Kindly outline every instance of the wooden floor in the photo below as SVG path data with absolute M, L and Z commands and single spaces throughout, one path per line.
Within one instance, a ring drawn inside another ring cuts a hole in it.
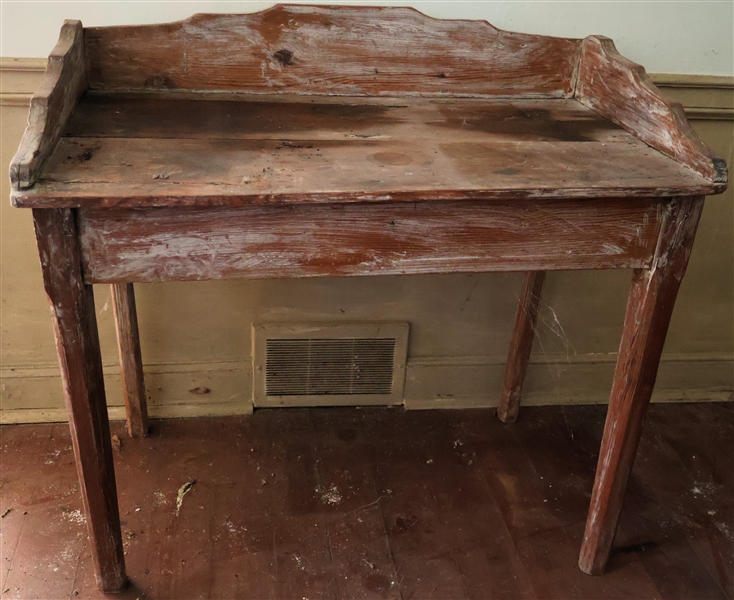
M 132 585 L 119 599 L 248 598 L 253 599 L 390 598 L 416 599 L 565 598 L 734 598 L 734 404 L 652 405 L 626 501 L 609 571 L 604 577 L 586 577 L 576 566 L 605 411 L 604 407 L 523 408 L 517 424 L 502 425 L 489 410 L 404 412 L 398 409 L 322 409 L 261 411 L 250 417 L 157 421 L 149 439 L 128 439 L 120 422 L 112 426 L 122 443 L 115 454 L 127 566 Z M 1 507 L 2 521 L 2 598 L 97 598 L 67 425 L 3 426 Z M 177 510 L 177 494 L 182 485 L 195 482 Z

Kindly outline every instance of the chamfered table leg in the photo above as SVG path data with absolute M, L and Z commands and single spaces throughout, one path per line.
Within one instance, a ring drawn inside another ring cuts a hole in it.
M 126 422 L 128 434 L 132 437 L 146 437 L 148 433 L 148 422 L 147 405 L 136 308 L 133 283 L 122 283 L 111 285 L 120 361 L 124 400 L 126 411 Z
M 546 271 L 532 271 L 526 273 L 520 296 L 508 358 L 506 364 L 503 387 L 497 411 L 498 418 L 503 422 L 508 423 L 516 421 L 518 415 L 523 386 L 531 353 L 533 340 L 536 326 L 541 293 Z
M 673 200 L 666 206 L 654 259 L 650 268 L 635 271 L 626 311 L 622 335 L 589 512 L 579 560 L 580 569 L 587 574 L 601 574 L 605 571 L 617 525 L 627 481 L 641 436 L 642 423 L 652 392 L 664 343 L 678 290 L 687 266 L 703 204 L 703 197 Z
M 125 587 L 126 579 L 110 434 L 92 286 L 84 283 L 73 209 L 32 209 L 45 288 L 51 304 L 55 334 L 73 447 L 98 584 L 104 592 L 119 591 Z

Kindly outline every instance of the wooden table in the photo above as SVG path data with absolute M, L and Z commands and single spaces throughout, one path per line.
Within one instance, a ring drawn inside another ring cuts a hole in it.
M 677 291 L 689 258 L 705 195 L 725 190 L 727 167 L 694 135 L 680 107 L 664 100 L 640 67 L 620 56 L 608 38 L 565 39 L 501 32 L 484 22 L 435 20 L 404 8 L 279 6 L 253 15 L 198 15 L 176 24 L 83 29 L 79 21 L 65 22 L 42 85 L 32 100 L 29 126 L 11 166 L 13 205 L 32 208 L 46 291 L 50 298 L 75 454 L 99 584 L 104 591 L 120 590 L 126 581 L 92 283 L 113 283 L 129 429 L 132 435 L 145 435 L 147 419 L 132 282 L 260 277 L 294 277 L 506 271 L 526 271 L 499 409 L 499 419 L 511 423 L 517 416 L 545 270 L 626 268 L 634 271 L 598 467 L 579 564 L 585 573 L 600 574 L 605 568 Z

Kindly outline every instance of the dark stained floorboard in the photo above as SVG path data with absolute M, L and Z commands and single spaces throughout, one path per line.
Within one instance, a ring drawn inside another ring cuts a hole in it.
M 734 403 L 652 405 L 646 423 L 608 573 L 602 577 L 587 577 L 576 566 L 605 412 L 602 406 L 523 408 L 518 423 L 502 425 L 489 410 L 403 412 L 399 409 L 306 409 L 261 411 L 250 417 L 155 421 L 151 437 L 135 441 L 125 436 L 122 422 L 111 425 L 123 444 L 114 452 L 130 588 L 119 599 L 392 599 L 589 598 L 734 599 Z M 67 425 L 59 424 L 0 427 L 1 598 L 103 598 L 95 586 Z M 182 484 L 196 479 L 177 515 L 176 496 Z

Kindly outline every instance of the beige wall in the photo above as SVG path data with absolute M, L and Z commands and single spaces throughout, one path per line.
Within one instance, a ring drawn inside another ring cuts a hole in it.
M 142 345 L 153 416 L 242 413 L 251 410 L 250 327 L 253 322 L 392 320 L 411 322 L 406 389 L 407 407 L 495 405 L 497 400 L 520 281 L 518 274 L 488 274 L 357 278 L 324 280 L 215 282 L 147 284 L 137 286 Z M 668 338 L 654 398 L 658 400 L 730 399 L 734 397 L 734 209 L 731 192 L 708 199 L 688 273 L 681 291 Z M 539 331 L 527 384 L 526 404 L 605 402 L 608 393 L 630 278 L 628 271 L 550 273 L 545 286 Z M 2 397 L 0 415 L 4 423 L 65 418 L 49 313 L 43 291 L 29 211 L 9 207 L 7 177 L 2 177 L 0 278 Z M 734 142 L 734 82 L 732 78 L 658 77 L 666 93 L 683 101 L 697 131 L 731 166 Z M 0 105 L 2 152 L 0 168 L 4 174 L 25 126 L 28 98 L 40 80 L 42 61 L 2 59 Z M 122 416 L 116 350 L 108 287 L 95 286 L 112 417 Z M 211 388 L 209 395 L 194 395 L 186 391 L 198 386 Z

